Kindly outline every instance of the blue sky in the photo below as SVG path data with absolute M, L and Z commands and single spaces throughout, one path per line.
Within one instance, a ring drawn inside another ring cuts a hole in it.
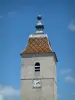
M 59 61 L 57 64 L 57 78 L 58 96 L 58 100 L 75 100 L 75 72 L 74 74 L 75 68 L 75 1 L 73 0 L 30 0 L 32 1 L 26 0 L 0 0 L 0 100 L 17 100 L 19 99 L 20 83 L 20 77 L 21 63 L 21 59 L 20 54 L 22 50 L 26 47 L 28 40 L 29 35 L 35 32 L 35 27 L 37 20 L 36 18 L 38 14 L 41 14 L 43 16 L 43 20 L 42 21 L 45 27 L 44 32 L 44 33 L 48 34 L 48 37 L 51 43 L 51 44 L 53 51 L 55 51 Z

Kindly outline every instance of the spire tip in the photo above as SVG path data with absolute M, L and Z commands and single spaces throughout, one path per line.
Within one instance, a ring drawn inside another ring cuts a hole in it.
M 39 14 L 37 17 L 38 20 L 41 20 L 42 18 L 41 14 L 40 16 Z

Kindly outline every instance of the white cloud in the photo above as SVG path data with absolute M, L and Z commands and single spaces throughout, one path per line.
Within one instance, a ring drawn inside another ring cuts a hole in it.
M 3 95 L 0 94 L 0 100 L 3 100 Z
M 72 71 L 72 69 L 62 69 L 60 72 L 61 75 L 65 75 L 71 73 Z
M 75 83 L 75 78 L 71 76 L 67 76 L 64 78 L 66 82 Z
M 11 98 L 12 99 L 16 97 L 19 97 L 20 95 L 20 90 L 18 89 L 16 89 L 10 86 L 6 86 L 0 85 L 0 97 L 1 95 L 0 100 L 5 100 L 2 98 L 6 98 L 10 99 Z
M 75 19 L 71 21 L 69 25 L 69 28 L 70 30 L 75 32 Z

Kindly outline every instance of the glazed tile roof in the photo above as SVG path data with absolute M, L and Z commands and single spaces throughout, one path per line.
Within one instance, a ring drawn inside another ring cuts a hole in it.
M 26 54 L 35 53 L 45 53 L 52 52 L 52 49 L 51 48 L 47 37 L 30 37 L 28 41 L 28 44 L 24 51 L 21 53 L 22 55 Z

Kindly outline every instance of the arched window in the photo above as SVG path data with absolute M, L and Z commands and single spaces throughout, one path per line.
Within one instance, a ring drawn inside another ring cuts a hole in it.
M 37 62 L 35 64 L 35 72 L 41 71 L 40 70 L 40 64 L 41 63 Z

